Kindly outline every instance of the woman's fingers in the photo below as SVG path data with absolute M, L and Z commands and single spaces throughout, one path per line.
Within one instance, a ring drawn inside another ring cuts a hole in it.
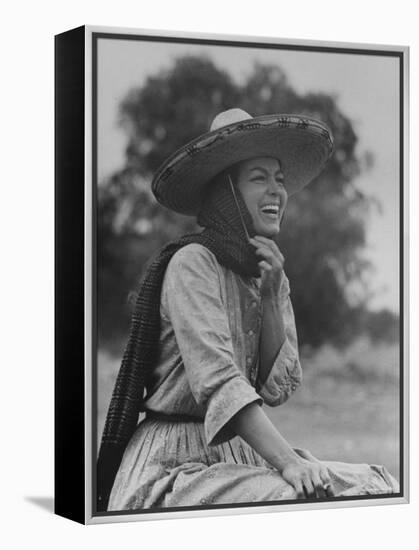
M 332 482 L 329 474 L 326 467 L 322 467 L 320 471 L 320 477 L 322 481 L 323 485 L 325 491 L 327 496 L 335 496 L 335 492 L 334 491 Z
M 297 498 L 325 498 L 335 496 L 329 474 L 327 468 L 318 462 L 316 463 L 309 462 L 303 459 L 302 464 L 292 464 L 285 468 L 282 472 L 284 479 L 293 486 L 297 494 Z
M 309 476 L 305 474 L 302 478 L 303 487 L 308 498 L 313 498 L 316 496 L 313 484 Z
M 275 255 L 273 253 L 270 249 L 268 249 L 265 247 L 260 247 L 255 250 L 255 253 L 259 255 L 263 256 L 267 259 L 272 259 L 272 260 L 276 259 Z
M 273 267 L 278 270 L 282 269 L 282 265 L 276 257 L 269 250 L 263 249 L 257 249 L 255 252 L 256 254 L 268 262 Z
M 313 472 L 312 477 L 312 481 L 314 486 L 315 492 L 317 497 L 321 498 L 325 498 L 327 496 L 326 494 L 326 490 L 324 486 L 324 484 L 320 477 L 319 472 Z
M 297 497 L 298 499 L 302 499 L 306 498 L 306 496 L 301 480 L 298 478 L 296 478 L 293 482 L 293 486 L 296 492 Z
M 325 490 L 328 497 L 332 497 L 336 496 L 336 494 L 334 490 L 332 485 L 328 485 Z
M 254 241 L 256 247 L 257 244 L 264 246 L 268 249 L 282 262 L 284 262 L 284 258 L 281 252 L 275 242 L 271 239 L 261 236 L 256 236 L 252 239 L 250 239 L 250 242 Z
M 278 249 L 277 253 L 271 248 L 267 246 L 263 243 L 258 242 L 253 239 L 250 239 L 250 243 L 256 248 L 255 253 L 260 256 L 261 256 L 275 267 L 282 270 L 284 261 L 282 254 L 281 254 Z
M 325 498 L 335 496 L 328 470 L 323 464 L 318 461 L 313 463 L 302 458 L 302 463 L 291 464 L 285 468 L 282 472 L 284 479 L 293 486 L 297 494 L 297 498 Z
M 266 271 L 268 272 L 272 270 L 272 265 L 268 262 L 264 260 L 259 262 L 258 263 L 259 267 L 264 271 Z
M 319 474 L 324 484 L 327 484 L 331 482 L 329 474 L 326 467 L 322 466 L 320 470 Z

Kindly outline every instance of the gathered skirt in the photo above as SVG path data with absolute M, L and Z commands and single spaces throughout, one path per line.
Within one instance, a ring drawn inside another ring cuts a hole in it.
M 297 498 L 294 488 L 283 479 L 278 471 L 272 467 L 238 436 L 227 442 L 216 446 L 208 446 L 205 439 L 203 422 L 174 422 L 146 418 L 138 426 L 126 449 L 112 489 L 108 509 L 111 511 L 190 506 L 293 500 Z M 323 463 L 328 469 L 336 496 L 349 496 L 399 493 L 398 483 L 383 466 L 363 464 L 352 464 L 334 461 Z

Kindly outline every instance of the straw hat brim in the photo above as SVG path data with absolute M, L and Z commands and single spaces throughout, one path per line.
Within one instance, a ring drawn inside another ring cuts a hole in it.
M 298 192 L 322 171 L 333 150 L 333 139 L 329 128 L 323 123 L 316 120 L 296 115 L 275 114 L 258 117 L 228 125 L 200 136 L 177 151 L 159 168 L 152 182 L 152 190 L 157 200 L 170 209 L 185 215 L 197 215 L 200 209 L 207 185 L 216 175 L 228 167 L 244 160 L 255 157 L 273 157 L 279 159 L 284 176 L 284 183 L 289 195 Z

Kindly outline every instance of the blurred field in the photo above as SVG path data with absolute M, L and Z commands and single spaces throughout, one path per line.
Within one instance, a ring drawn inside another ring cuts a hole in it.
M 304 380 L 302 385 L 288 402 L 277 408 L 266 407 L 266 411 L 277 427 L 293 446 L 309 449 L 314 455 L 321 459 L 382 464 L 398 479 L 399 475 L 399 407 L 398 372 L 399 361 L 397 344 L 373 344 L 367 339 L 359 339 L 344 350 L 337 350 L 327 345 L 314 353 L 303 350 L 301 357 L 304 373 Z M 101 349 L 98 355 L 98 436 L 102 433 L 107 408 L 120 361 Z

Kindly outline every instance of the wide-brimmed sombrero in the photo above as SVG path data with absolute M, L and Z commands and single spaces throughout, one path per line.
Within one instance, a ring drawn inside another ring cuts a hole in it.
M 157 200 L 163 205 L 181 214 L 192 215 L 198 214 L 205 194 L 205 188 L 212 179 L 223 170 L 241 161 L 254 157 L 268 156 L 279 159 L 284 176 L 284 183 L 289 195 L 294 194 L 305 186 L 320 173 L 333 151 L 333 140 L 331 132 L 325 124 L 313 119 L 293 114 L 276 114 L 260 116 L 254 118 L 243 110 L 235 108 L 223 112 L 216 116 L 211 125 L 209 132 L 202 135 L 182 147 L 166 160 L 156 173 L 152 182 L 152 190 Z

